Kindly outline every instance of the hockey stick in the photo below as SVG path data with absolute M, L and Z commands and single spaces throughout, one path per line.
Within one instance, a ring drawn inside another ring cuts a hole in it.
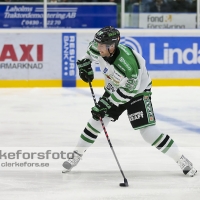
M 110 147 L 112 151 L 114 156 L 119 168 L 122 175 L 124 179 L 124 183 L 123 183 L 118 184 L 122 187 L 128 187 L 128 182 L 125 176 L 118 160 L 113 147 L 107 132 L 105 126 L 101 117 L 99 116 L 100 121 L 105 134 Z M 90 81 L 89 84 L 91 92 L 95 105 L 97 104 L 96 98 L 93 90 L 92 84 Z

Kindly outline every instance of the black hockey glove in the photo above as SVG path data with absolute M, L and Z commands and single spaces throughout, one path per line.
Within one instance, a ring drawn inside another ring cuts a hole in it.
M 95 119 L 97 122 L 99 119 L 99 117 L 104 118 L 104 117 L 109 109 L 112 107 L 113 103 L 110 102 L 108 98 L 104 97 L 101 97 L 99 100 L 99 101 L 94 107 L 93 106 L 91 112 L 94 120 Z
M 78 60 L 77 63 L 77 65 L 79 69 L 79 75 L 81 79 L 85 82 L 92 82 L 94 78 L 94 75 L 93 70 L 91 66 L 91 61 L 88 59 L 81 59 L 83 60 Z

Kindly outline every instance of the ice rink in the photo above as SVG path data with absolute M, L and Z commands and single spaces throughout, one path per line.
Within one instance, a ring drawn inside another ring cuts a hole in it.
M 155 148 L 148 145 L 141 137 L 139 131 L 133 131 L 125 112 L 116 123 L 111 122 L 107 128 L 108 133 L 124 173 L 129 183 L 129 187 L 125 188 L 119 187 L 119 183 L 124 181 L 122 177 L 107 141 L 104 133 L 102 132 L 92 147 L 88 149 L 78 166 L 70 173 L 66 174 L 62 174 L 62 163 L 66 160 L 58 156 L 58 152 L 71 152 L 76 145 L 80 135 L 91 115 L 90 110 L 94 103 L 89 88 L 38 88 L 0 89 L 0 133 L 1 137 L 0 142 L 1 149 L 0 156 L 0 200 L 189 200 L 200 200 L 200 194 L 200 87 L 154 87 L 152 90 L 152 99 L 155 115 L 157 120 L 157 124 L 161 131 L 171 136 L 180 148 L 183 153 L 194 165 L 198 172 L 195 177 L 188 177 L 184 175 L 177 164 L 169 157 L 161 153 Z M 38 159 L 36 152 L 51 152 L 48 158 L 42 159 Z M 103 89 L 97 88 L 93 88 L 97 99 L 103 94 Z M 33 163 L 45 163 L 50 165 L 36 167 Z M 17 157 L 16 151 L 22 152 Z M 31 155 L 35 156 L 30 158 Z

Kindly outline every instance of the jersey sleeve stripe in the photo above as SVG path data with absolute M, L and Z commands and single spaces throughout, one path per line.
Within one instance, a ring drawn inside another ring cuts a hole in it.
M 132 97 L 133 96 L 129 96 L 124 94 L 120 91 L 120 87 L 119 90 L 118 88 L 116 92 L 123 98 L 126 99 L 131 99 Z
M 99 52 L 91 48 L 89 50 L 94 54 L 99 56 L 101 54 Z
M 120 97 L 117 93 L 116 92 L 114 96 L 114 92 L 113 94 L 111 94 L 110 98 L 111 98 L 113 103 L 118 105 L 119 104 L 123 104 L 128 102 L 126 101 L 124 101 L 124 99 Z M 115 95 L 117 94 L 117 98 Z M 121 100 L 120 101 L 120 99 L 121 99 Z
M 152 85 L 152 81 L 147 85 L 150 86 Z
M 131 95 L 132 97 L 132 95 L 137 93 L 138 91 L 139 90 L 134 90 L 130 91 L 129 89 L 125 88 L 123 88 L 124 92 L 128 95 Z
M 90 51 L 88 49 L 87 54 L 90 55 Z

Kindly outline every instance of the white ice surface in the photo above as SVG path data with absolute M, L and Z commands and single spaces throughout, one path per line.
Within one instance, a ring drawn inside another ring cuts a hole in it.
M 61 174 L 63 159 L 24 159 L 5 159 L 4 153 L 15 152 L 20 149 L 23 152 L 45 152 L 50 149 L 52 153 L 62 151 L 67 152 L 72 151 L 77 142 L 82 131 L 91 115 L 90 110 L 94 103 L 89 88 L 24 88 L 22 89 L 0 89 L 0 145 L 1 149 L 0 156 L 0 200 L 104 200 L 200 200 L 200 178 L 199 174 L 193 178 L 185 176 L 173 160 L 147 144 L 143 140 L 138 131 L 134 131 L 131 127 L 125 112 L 116 123 L 110 123 L 107 129 L 110 138 L 124 173 L 129 183 L 129 187 L 125 188 L 119 187 L 119 183 L 124 181 L 122 177 L 107 141 L 104 133 L 101 134 L 91 148 L 88 149 L 78 166 L 69 174 Z M 152 100 L 158 127 L 165 133 L 170 135 L 178 145 L 185 156 L 190 159 L 199 172 L 200 169 L 200 87 L 154 87 L 153 90 Z M 7 163 L 49 163 L 49 167 L 2 167 Z M 103 90 L 99 88 L 94 88 L 97 99 L 102 95 Z

